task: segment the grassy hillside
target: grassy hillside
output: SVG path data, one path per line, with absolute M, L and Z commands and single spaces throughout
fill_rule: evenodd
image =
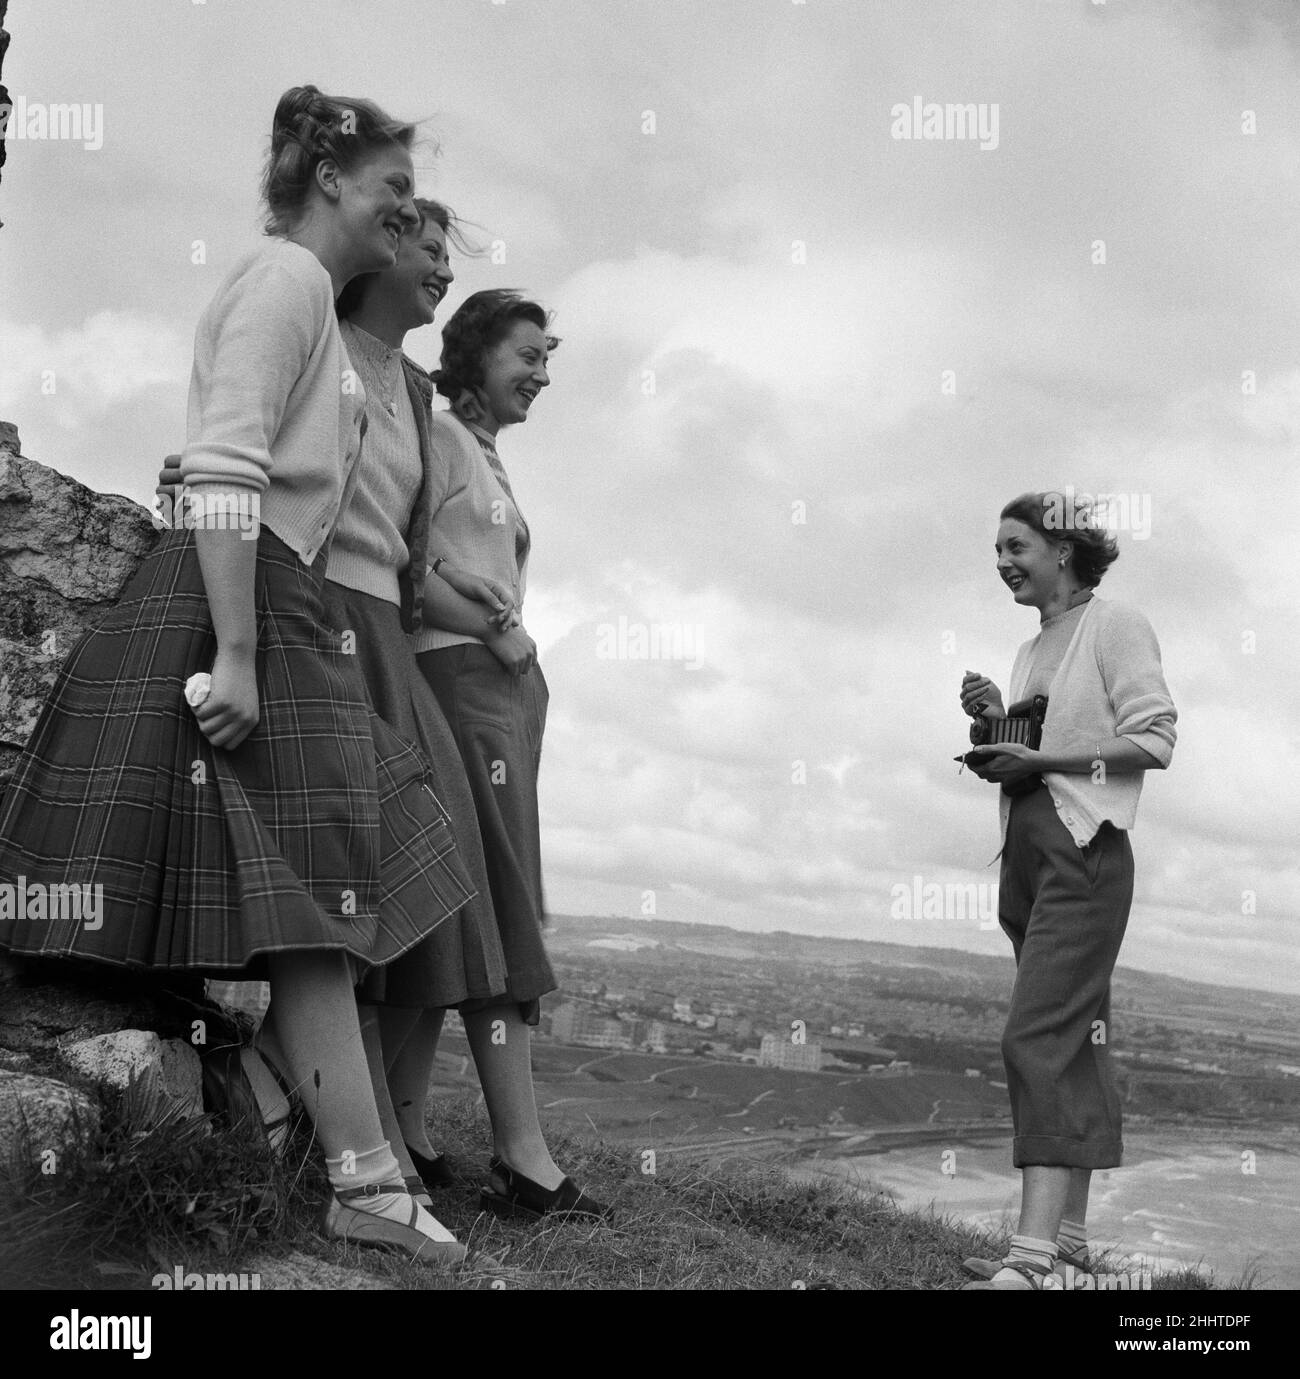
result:
M 263 1286 L 430 1289 L 490 1288 L 577 1289 L 953 1289 L 965 1280 L 959 1265 L 966 1255 L 998 1253 L 1001 1242 L 833 1185 L 795 1185 L 776 1169 L 735 1161 L 649 1164 L 631 1148 L 566 1131 L 552 1136 L 557 1157 L 577 1179 L 617 1208 L 611 1225 L 501 1223 L 477 1212 L 477 1185 L 485 1175 L 489 1141 L 486 1121 L 474 1095 L 461 1093 L 437 1105 L 439 1141 L 462 1170 L 462 1183 L 438 1196 L 435 1212 L 464 1241 L 499 1258 L 501 1269 L 448 1275 L 322 1239 L 315 1225 L 327 1192 L 319 1156 L 305 1122 L 296 1126 L 286 1154 L 279 1161 L 249 1137 L 197 1123 L 139 1134 L 132 1129 L 130 1107 L 106 1108 L 105 1131 L 91 1161 L 22 1185 L 21 1205 L 0 1211 L 0 1286 L 149 1289 L 155 1273 L 259 1273 Z M 1192 1274 L 1157 1278 L 1156 1288 L 1210 1287 Z

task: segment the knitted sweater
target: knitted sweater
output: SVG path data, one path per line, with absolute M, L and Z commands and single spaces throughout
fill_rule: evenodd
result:
M 405 534 L 424 478 L 414 405 L 424 405 L 417 393 L 414 404 L 403 372 L 402 353 L 345 319 L 341 326 L 344 342 L 366 388 L 368 425 L 365 447 L 351 501 L 340 515 L 330 548 L 326 576 L 334 582 L 395 604 L 401 604 L 399 575 L 411 561 Z
M 494 579 L 512 590 L 516 608 L 522 611 L 528 555 L 528 529 L 517 507 L 497 477 L 475 436 L 452 411 L 433 412 L 429 424 L 430 445 L 434 460 L 432 478 L 424 501 L 429 520 L 428 549 L 457 567 L 486 578 Z M 416 653 L 482 640 L 473 636 L 426 626 L 413 639 Z
M 181 482 L 200 500 L 228 494 L 245 503 L 255 498 L 261 521 L 309 564 L 315 560 L 349 494 L 364 430 L 365 392 L 352 367 L 339 331 L 329 273 L 312 252 L 288 240 L 277 239 L 237 263 L 198 322 L 189 399 L 186 443 L 180 465 Z
M 1047 755 L 1088 755 L 1116 737 L 1125 737 L 1146 749 L 1161 766 L 1169 766 L 1175 742 L 1177 713 L 1164 679 L 1157 641 L 1148 621 L 1137 609 L 1094 597 L 1085 606 L 1073 636 L 1047 691 L 1049 700 L 1040 749 Z M 1046 772 L 1043 777 L 1061 821 L 1080 848 L 1088 845 L 1105 820 L 1122 829 L 1133 828 L 1145 771 L 1107 773 L 1103 784 L 1094 782 L 1091 774 Z M 1019 649 L 1012 672 L 1009 703 L 1023 699 L 1039 638 L 1035 636 Z M 999 793 L 1003 838 L 1010 810 L 1011 798 Z

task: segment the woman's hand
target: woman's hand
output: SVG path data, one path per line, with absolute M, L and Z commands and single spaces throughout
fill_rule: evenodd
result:
M 167 488 L 180 486 L 182 482 L 180 469 L 182 457 L 179 453 L 165 456 L 163 468 L 160 472 L 158 484 L 158 488 Z
M 229 750 L 238 746 L 256 726 L 260 717 L 254 652 L 229 652 L 218 649 L 211 673 L 211 688 L 208 696 L 194 710 L 200 729 L 213 746 Z
M 967 759 L 976 758 L 971 764 L 972 771 L 981 779 L 999 784 L 1010 783 L 1041 772 L 1043 768 L 1043 755 L 1017 742 L 972 747 Z
M 962 710 L 971 716 L 1006 717 L 1000 690 L 991 680 L 975 672 L 967 671 L 963 677 L 960 693 Z
M 485 643 L 509 673 L 517 677 L 527 673 L 536 662 L 537 652 L 535 643 L 521 625 L 488 634 L 484 639 Z
M 465 598 L 483 604 L 492 611 L 485 621 L 503 631 L 520 625 L 520 619 L 514 605 L 512 593 L 499 582 L 475 575 L 444 562 L 438 568 L 437 577 L 442 579 L 453 589 Z

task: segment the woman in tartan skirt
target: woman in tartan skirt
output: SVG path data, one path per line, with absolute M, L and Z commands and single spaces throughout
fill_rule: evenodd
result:
M 102 623 L 79 642 L 61 671 L 0 808 L 0 877 L 28 885 L 102 887 L 97 921 L 62 915 L 0 915 L 0 946 L 16 953 L 271 982 L 271 1019 L 288 1071 L 316 1124 L 334 1191 L 325 1216 L 327 1233 L 439 1264 L 459 1264 L 466 1252 L 410 1195 L 379 1118 L 360 1032 L 353 982 L 415 948 L 474 896 L 425 758 L 372 713 L 354 656 L 327 622 L 321 597 L 330 533 L 351 492 L 364 426 L 365 398 L 339 333 L 333 298 L 354 276 L 393 266 L 403 231 L 413 220 L 412 126 L 392 120 L 369 101 L 328 98 L 310 86 L 288 90 L 277 107 L 263 186 L 270 243 L 235 266 L 198 324 L 182 475 L 184 508 Z M 191 676 L 211 670 L 207 698 L 189 694 Z
M 454 565 L 435 526 L 450 484 L 447 451 L 434 445 L 432 433 L 450 414 L 430 415 L 433 383 L 400 352 L 407 332 L 429 322 L 453 277 L 445 248 L 453 218 L 439 203 L 416 200 L 424 222 L 405 236 L 394 269 L 355 278 L 337 302 L 345 342 L 367 388 L 369 429 L 354 500 L 339 524 L 327 571 L 326 612 L 336 627 L 350 629 L 373 706 L 388 724 L 422 749 L 442 778 L 457 837 L 479 896 L 434 935 L 367 982 L 363 999 L 377 1001 L 386 1069 L 372 1064 L 382 1110 L 391 1096 L 400 1139 L 418 1174 L 411 1188 L 443 1186 L 453 1178 L 449 1166 L 426 1139 L 425 1105 L 445 1007 L 462 1011 L 494 1132 L 494 1177 L 513 1167 L 512 1179 L 484 1193 L 484 1206 L 510 1214 L 573 1213 L 595 1217 L 605 1211 L 555 1167 L 540 1127 L 531 1073 L 529 1023 L 536 1023 L 540 996 L 556 986 L 541 938 L 542 909 L 535 776 L 545 689 L 540 670 L 518 678 L 506 670 L 522 639 L 516 605 L 519 583 L 513 548 L 505 565 L 475 542 L 459 542 Z M 483 640 L 475 646 L 491 664 L 499 716 L 528 700 L 535 712 L 515 714 L 515 731 L 469 745 L 462 724 L 450 725 L 433 687 L 416 663 L 408 631 L 419 637 L 427 608 L 433 608 L 438 627 Z M 491 826 L 471 762 L 481 762 L 484 750 L 494 760 L 509 751 L 508 781 L 493 785 L 497 823 Z M 520 322 L 518 299 L 510 298 L 496 314 L 504 336 Z

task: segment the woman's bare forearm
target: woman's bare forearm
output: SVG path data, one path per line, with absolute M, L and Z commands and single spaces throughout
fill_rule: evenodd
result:
M 495 630 L 488 609 L 481 603 L 464 597 L 438 576 L 432 573 L 426 578 L 424 589 L 423 620 L 426 626 L 484 640 Z
M 1037 753 L 1041 760 L 1040 770 L 1068 774 L 1090 774 L 1096 770 L 1096 761 L 1102 761 L 1107 772 L 1117 775 L 1152 769 L 1162 769 L 1162 763 L 1142 746 L 1122 736 L 1107 739 L 1081 751 L 1064 752 L 1057 754 Z
M 232 527 L 223 529 L 198 527 L 195 531 L 195 543 L 219 650 L 238 655 L 252 655 L 256 652 L 257 632 L 254 597 L 257 542 L 245 539 L 238 528 Z

